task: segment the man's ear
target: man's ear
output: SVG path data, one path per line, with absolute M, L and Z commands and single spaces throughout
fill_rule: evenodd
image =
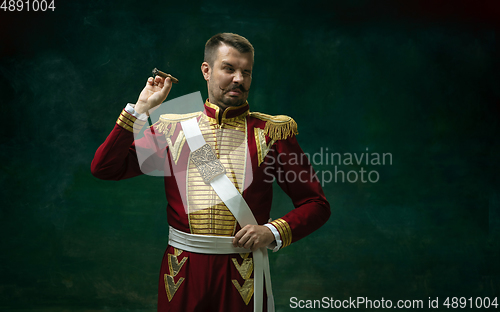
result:
M 207 82 L 209 81 L 211 72 L 211 68 L 208 62 L 203 62 L 201 66 L 201 70 L 204 78 Z

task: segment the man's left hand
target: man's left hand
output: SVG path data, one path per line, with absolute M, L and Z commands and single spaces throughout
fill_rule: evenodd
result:
M 237 232 L 233 240 L 233 245 L 236 247 L 242 247 L 253 251 L 259 248 L 267 246 L 275 240 L 274 236 L 270 229 L 265 226 L 257 225 L 247 225 Z

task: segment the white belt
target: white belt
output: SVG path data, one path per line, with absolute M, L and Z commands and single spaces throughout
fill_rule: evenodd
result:
M 211 181 L 207 181 L 234 216 L 242 228 L 248 224 L 257 225 L 257 222 L 246 202 L 234 185 L 225 174 L 219 174 L 214 177 L 208 178 Z M 253 251 L 254 269 L 254 312 L 262 312 L 264 275 L 266 286 L 268 312 L 274 312 L 274 298 L 273 298 L 267 249 L 264 247 Z M 185 137 L 192 154 L 195 152 L 202 152 L 203 159 L 207 154 L 202 149 L 206 143 L 197 122 L 196 118 L 192 118 L 181 122 Z M 204 235 L 195 235 L 196 239 L 193 238 L 193 234 L 189 234 L 181 232 L 184 237 L 192 237 L 184 241 L 194 240 L 197 245 L 203 242 L 198 237 Z M 210 252 L 198 252 L 216 254 L 219 252 L 208 251 Z M 205 246 L 197 250 L 211 249 Z M 200 166 L 197 165 L 203 166 L 203 164 L 196 164 L 201 174 Z M 214 239 L 209 244 L 217 244 Z M 219 161 L 217 165 L 222 166 Z M 208 171 L 213 171 L 211 167 Z M 232 245 L 232 237 L 228 237 L 230 238 Z M 212 167 L 215 164 L 211 163 Z M 180 249 L 187 250 L 180 247 Z M 210 151 L 213 152 L 210 147 Z
M 225 254 L 246 253 L 250 253 L 251 250 L 239 247 L 234 247 L 232 243 L 233 237 L 225 236 L 221 236 L 201 235 L 186 233 L 178 230 L 170 226 L 169 229 L 169 245 L 182 250 L 196 253 L 207 254 Z

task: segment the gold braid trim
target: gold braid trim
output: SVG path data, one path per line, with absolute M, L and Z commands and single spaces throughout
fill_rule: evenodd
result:
M 250 115 L 251 116 L 267 122 L 264 129 L 264 134 L 271 138 L 273 140 L 283 140 L 293 135 L 298 135 L 298 127 L 296 123 L 293 118 L 284 115 L 280 115 L 274 116 L 257 112 L 251 112 Z
M 271 224 L 277 229 L 281 237 L 282 243 L 282 248 L 289 246 L 292 242 L 292 232 L 288 222 L 280 218 L 269 223 Z
M 142 128 L 146 122 L 139 119 L 138 119 L 132 115 L 125 111 L 125 108 L 121 113 L 116 122 L 118 125 L 127 130 L 131 132 L 138 133 Z
M 179 122 L 199 116 L 202 112 L 193 112 L 195 113 L 181 114 L 162 114 L 157 122 L 153 124 L 154 129 L 160 133 L 163 133 L 167 138 L 172 136 L 175 130 L 175 125 Z

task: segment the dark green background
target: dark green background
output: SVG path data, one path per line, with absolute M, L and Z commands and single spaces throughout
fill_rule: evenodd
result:
M 155 311 L 159 264 L 168 240 L 162 179 L 145 176 L 118 182 L 97 180 L 90 173 L 90 163 L 98 146 L 104 141 L 125 103 L 135 101 L 153 66 L 178 76 L 181 82 L 172 89 L 169 99 L 200 90 L 206 98 L 206 85 L 200 73 L 204 42 L 216 32 L 236 32 L 250 39 L 256 50 L 253 83 L 249 98 L 252 111 L 291 115 L 299 123 L 299 141 L 306 152 L 313 154 L 323 149 L 343 153 L 392 153 L 393 163 L 382 166 L 363 166 L 365 170 L 376 170 L 381 176 L 377 183 L 330 182 L 323 187 L 332 207 L 332 217 L 318 232 L 270 256 L 277 311 L 290 311 L 289 298 L 307 299 L 365 297 L 370 299 L 411 300 L 451 296 L 488 297 L 500 296 L 500 254 L 499 110 L 498 10 L 496 2 L 449 1 L 332 2 L 296 1 L 259 3 L 194 1 L 56 1 L 56 12 L 26 13 L 0 11 L 1 35 L 0 91 L 2 104 L 1 171 L 1 252 L 0 309 L 35 311 Z M 280 217 L 293 206 L 277 187 L 272 217 Z M 360 166 L 338 165 L 339 171 L 360 170 Z M 335 170 L 333 165 L 318 165 L 316 170 Z

